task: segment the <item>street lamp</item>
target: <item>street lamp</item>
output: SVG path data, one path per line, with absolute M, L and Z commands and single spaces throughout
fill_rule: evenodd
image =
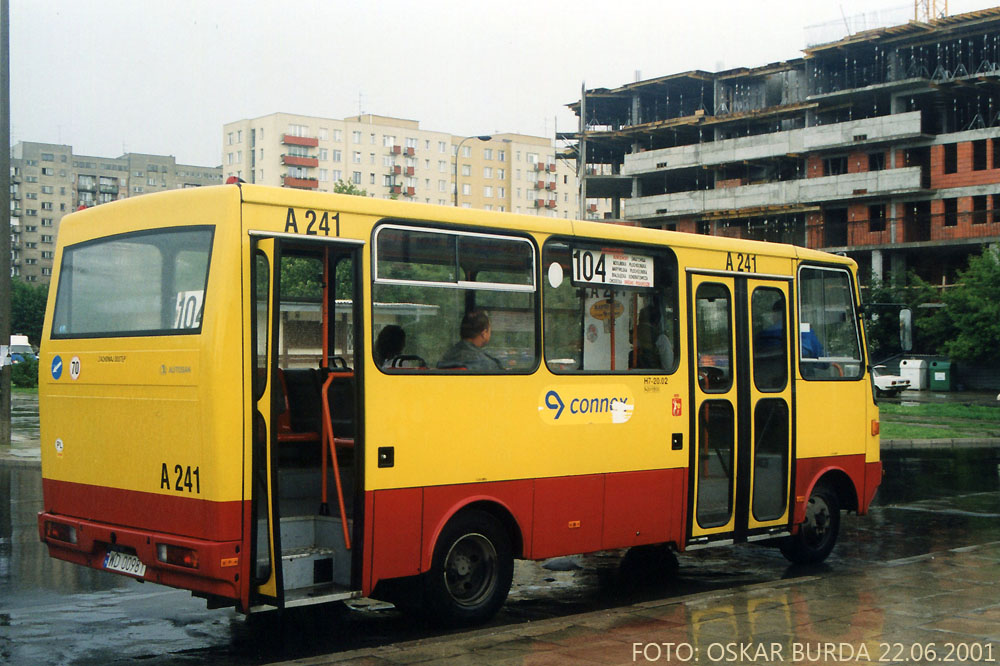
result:
M 467 141 L 471 139 L 477 139 L 481 141 L 490 141 L 493 137 L 490 135 L 475 135 L 463 138 L 459 143 L 456 149 L 454 172 L 455 187 L 454 198 L 454 206 L 458 208 L 459 186 L 459 178 L 458 163 L 462 145 Z

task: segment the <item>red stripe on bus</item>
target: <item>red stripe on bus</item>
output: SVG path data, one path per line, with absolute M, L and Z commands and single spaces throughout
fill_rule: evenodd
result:
M 798 459 L 796 462 L 795 507 L 793 523 L 798 524 L 804 522 L 807 500 L 817 481 L 828 473 L 845 474 L 850 480 L 859 504 L 859 513 L 864 513 L 871 498 L 866 491 L 866 465 L 864 453 L 855 455 L 831 456 Z M 842 497 L 843 508 L 847 508 L 847 499 Z M 801 497 L 804 501 L 796 501 Z
M 685 526 L 687 469 L 673 469 L 576 476 L 502 482 L 385 490 L 370 493 L 373 532 L 369 575 L 364 576 L 370 587 L 382 579 L 413 575 L 429 570 L 435 544 L 443 527 L 454 514 L 467 506 L 488 504 L 512 520 L 516 540 L 523 542 L 520 555 L 530 560 L 645 544 L 671 542 L 682 543 Z
M 175 496 L 42 478 L 44 506 L 46 512 L 108 524 L 126 526 L 130 528 L 216 541 L 241 540 L 242 501 L 217 502 L 191 497 Z

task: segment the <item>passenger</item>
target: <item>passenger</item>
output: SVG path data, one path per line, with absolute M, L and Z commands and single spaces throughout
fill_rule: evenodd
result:
M 397 325 L 391 324 L 383 327 L 376 340 L 373 353 L 375 362 L 379 367 L 384 368 L 390 367 L 394 357 L 399 356 L 402 352 L 405 346 L 406 337 L 404 329 Z
M 637 351 L 636 368 L 672 370 L 674 361 L 673 343 L 663 329 L 661 312 L 653 303 L 642 308 L 639 313 L 637 325 Z
M 482 310 L 471 310 L 464 316 L 461 324 L 460 333 L 461 340 L 454 345 L 446 352 L 437 365 L 438 368 L 463 368 L 473 372 L 498 372 L 504 370 L 499 360 L 485 352 L 483 348 L 491 339 L 491 325 L 487 313 Z

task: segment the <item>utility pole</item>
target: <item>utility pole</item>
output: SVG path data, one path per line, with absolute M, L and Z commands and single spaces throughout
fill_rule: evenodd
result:
M 9 0 L 0 0 L 0 344 L 6 349 L 10 342 L 11 284 L 10 165 L 10 77 L 9 54 Z M 10 447 L 11 437 L 11 366 L 0 360 L 0 446 Z

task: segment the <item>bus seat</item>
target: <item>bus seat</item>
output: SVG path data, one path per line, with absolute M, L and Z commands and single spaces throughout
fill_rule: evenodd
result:
M 277 372 L 278 380 L 275 384 L 275 389 L 280 393 L 279 404 L 282 408 L 277 417 L 276 428 L 278 442 L 319 442 L 321 438 L 319 429 L 302 431 L 293 428 L 292 413 L 285 370 L 279 368 Z

